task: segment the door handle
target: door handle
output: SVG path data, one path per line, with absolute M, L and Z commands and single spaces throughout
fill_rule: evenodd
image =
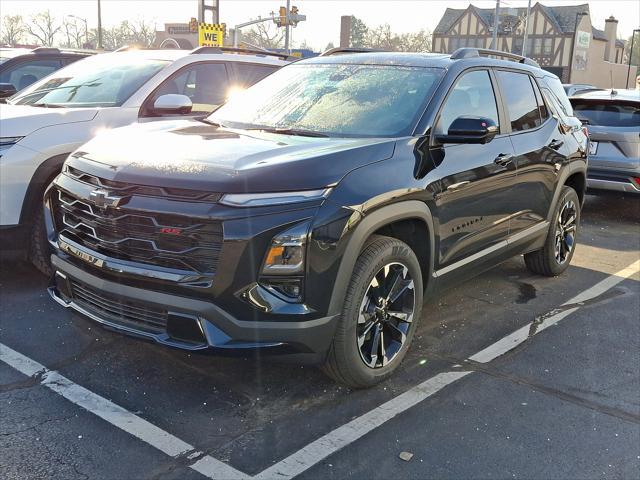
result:
M 513 159 L 513 155 L 509 154 L 500 154 L 494 159 L 494 163 L 500 166 L 506 166 L 511 163 L 512 163 Z
M 556 150 L 557 150 L 563 146 L 564 142 L 565 141 L 553 139 L 555 140 L 552 140 L 550 144 L 549 143 L 549 148 Z
M 470 183 L 470 181 L 463 181 L 451 185 L 447 187 L 447 191 L 453 191 L 457 190 L 466 185 Z

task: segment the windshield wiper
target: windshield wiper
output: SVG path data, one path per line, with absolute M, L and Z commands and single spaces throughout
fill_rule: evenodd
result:
M 199 121 L 206 123 L 213 126 L 218 127 L 226 128 L 226 126 L 221 123 L 214 121 L 210 120 L 207 118 L 200 118 Z
M 303 129 L 290 128 L 266 127 L 258 127 L 247 129 L 250 130 L 257 130 L 266 132 L 270 133 L 274 133 L 286 135 L 291 135 L 311 137 L 325 138 L 329 138 L 329 135 L 319 132 Z
M 65 106 L 57 104 L 39 103 L 35 103 L 30 105 L 31 106 L 37 107 L 52 108 L 66 108 Z

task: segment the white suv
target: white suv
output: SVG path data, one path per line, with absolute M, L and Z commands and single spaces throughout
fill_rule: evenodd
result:
M 230 95 L 255 83 L 287 63 L 285 56 L 269 52 L 202 47 L 192 51 L 170 50 L 134 50 L 102 54 L 80 61 L 60 70 L 19 92 L 0 108 L 0 249 L 4 255 L 26 254 L 44 274 L 50 271 L 41 200 L 46 187 L 60 171 L 63 162 L 69 154 L 101 131 L 134 123 L 170 118 L 206 115 L 223 103 Z

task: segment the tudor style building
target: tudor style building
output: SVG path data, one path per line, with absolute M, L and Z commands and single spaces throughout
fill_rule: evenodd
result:
M 615 86 L 624 88 L 628 69 L 623 58 L 624 42 L 617 39 L 617 20 L 611 17 L 605 21 L 605 31 L 592 27 L 588 4 L 550 7 L 537 2 L 531 9 L 528 25 L 527 56 L 533 58 L 544 68 L 556 74 L 566 83 L 591 83 L 600 87 L 610 87 L 612 76 Z M 465 9 L 447 9 L 433 33 L 433 52 L 450 53 L 461 47 L 491 48 L 494 19 L 494 9 L 483 9 L 470 5 Z M 502 8 L 500 11 L 497 44 L 496 50 L 522 54 L 527 8 Z M 635 79 L 635 67 L 632 67 L 630 78 Z

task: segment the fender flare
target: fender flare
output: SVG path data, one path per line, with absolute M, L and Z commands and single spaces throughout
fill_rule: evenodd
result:
M 64 153 L 49 158 L 40 164 L 32 176 L 23 201 L 20 217 L 20 224 L 27 225 L 31 223 L 31 214 L 37 206 L 38 202 L 42 202 L 45 189 L 49 184 L 61 170 L 64 162 L 70 153 Z
M 400 220 L 416 219 L 424 222 L 427 230 L 429 246 L 429 261 L 426 269 L 428 273 L 427 278 L 423 278 L 423 286 L 425 290 L 432 284 L 434 265 L 435 239 L 432 214 L 425 203 L 415 200 L 407 200 L 380 208 L 364 216 L 357 224 L 350 234 L 335 280 L 328 311 L 328 315 L 336 315 L 341 313 L 344 300 L 356 261 L 368 238 L 376 231 L 384 226 Z
M 576 173 L 583 173 L 586 182 L 586 167 L 582 167 L 578 161 L 573 161 L 566 168 L 562 170 L 556 183 L 556 187 L 552 201 L 549 210 L 547 218 L 549 222 L 553 222 L 553 216 L 563 188 L 566 184 L 567 179 Z

